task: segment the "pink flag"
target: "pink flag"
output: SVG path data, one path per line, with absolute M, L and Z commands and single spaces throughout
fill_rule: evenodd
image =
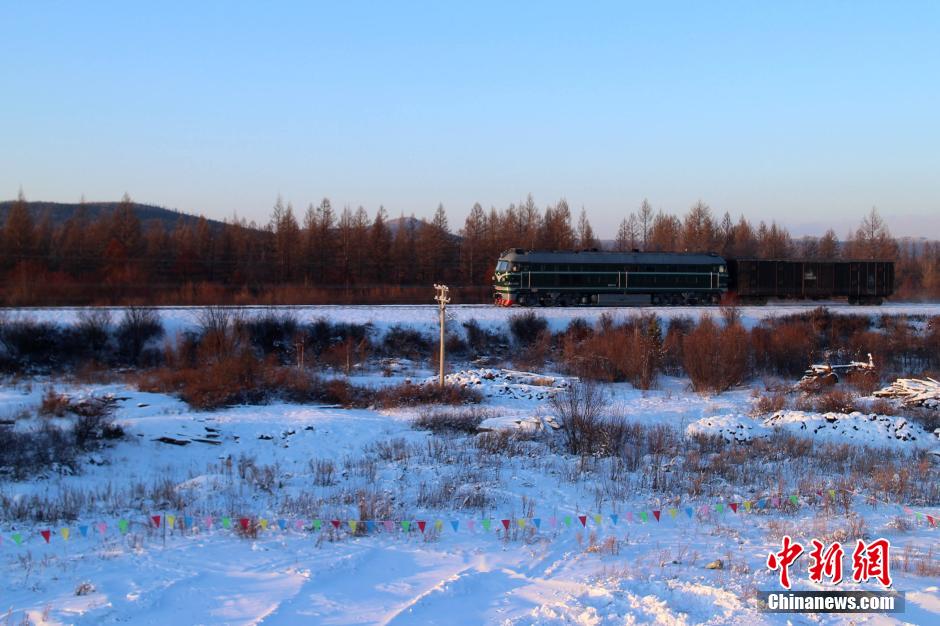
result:
M 387 532 L 392 532 L 394 531 L 394 523 L 390 520 L 385 520 L 384 522 L 384 526 Z
M 100 522 L 97 526 L 97 528 L 100 534 L 105 534 L 107 526 L 105 522 Z
M 471 519 L 467 521 L 467 526 L 469 531 L 473 533 L 475 526 L 475 521 Z
M 557 520 L 555 516 L 551 516 L 549 519 L 549 522 L 552 529 L 558 528 L 557 527 Z

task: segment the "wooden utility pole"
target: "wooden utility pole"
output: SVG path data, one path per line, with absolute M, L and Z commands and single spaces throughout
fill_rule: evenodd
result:
M 439 367 L 439 384 L 442 389 L 445 383 L 444 378 L 445 340 L 445 322 L 446 304 L 450 302 L 449 294 L 449 288 L 445 285 L 434 284 L 434 288 L 438 291 L 434 299 L 439 303 L 440 326 Z

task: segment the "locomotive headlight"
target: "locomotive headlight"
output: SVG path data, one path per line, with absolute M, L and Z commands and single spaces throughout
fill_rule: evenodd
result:
M 719 267 L 719 273 L 726 273 L 726 267 L 723 265 Z

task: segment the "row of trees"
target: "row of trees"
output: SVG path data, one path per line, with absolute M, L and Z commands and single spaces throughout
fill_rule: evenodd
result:
M 858 229 L 841 242 L 832 230 L 817 238 L 793 239 L 785 228 L 775 223 L 754 225 L 743 216 L 735 221 L 727 212 L 718 218 L 704 202 L 697 202 L 683 217 L 654 210 L 646 200 L 620 223 L 615 239 L 602 246 L 583 208 L 575 220 L 565 199 L 540 209 L 531 197 L 500 210 L 475 204 L 461 227 L 453 229 L 442 205 L 428 222 L 403 215 L 392 220 L 382 206 L 371 216 L 364 208 L 336 210 L 327 198 L 299 214 L 290 203 L 277 199 L 268 224 L 260 225 L 237 219 L 223 223 L 181 218 L 172 229 L 155 220 L 142 223 L 128 195 L 111 211 L 94 217 L 81 207 L 66 221 L 55 225 L 48 216 L 35 216 L 22 194 L 11 206 L 0 232 L 0 267 L 6 302 L 19 303 L 48 300 L 42 294 L 69 286 L 72 300 L 81 289 L 97 298 L 126 299 L 130 293 L 146 296 L 190 285 L 211 285 L 224 290 L 250 290 L 254 295 L 283 285 L 301 289 L 353 289 L 430 284 L 439 280 L 460 286 L 478 286 L 482 298 L 499 252 L 512 247 L 535 249 L 585 249 L 714 251 L 730 257 L 897 258 L 900 293 L 907 296 L 940 296 L 938 245 L 895 241 L 875 209 L 865 216 Z

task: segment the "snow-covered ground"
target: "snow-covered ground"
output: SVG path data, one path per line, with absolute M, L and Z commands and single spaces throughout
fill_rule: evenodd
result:
M 488 425 L 523 433 L 510 447 L 489 448 L 472 435 L 436 435 L 412 428 L 413 410 L 385 411 L 277 404 L 196 413 L 174 398 L 113 385 L 55 388 L 74 396 L 112 394 L 120 400 L 116 415 L 129 436 L 113 447 L 87 456 L 78 475 L 45 474 L 20 482 L 0 478 L 0 501 L 7 512 L 18 502 L 49 510 L 63 504 L 77 512 L 74 520 L 18 521 L 0 518 L 0 614 L 46 623 L 499 624 L 748 623 L 940 623 L 939 531 L 922 516 L 939 509 L 848 495 L 849 511 L 809 492 L 798 461 L 777 475 L 760 477 L 764 460 L 754 459 L 754 476 L 732 482 L 721 477 L 697 490 L 653 486 L 647 479 L 673 484 L 681 456 L 653 459 L 648 471 L 618 468 L 612 460 L 572 458 L 545 442 L 561 436 L 552 429 L 547 393 L 565 388 L 566 378 L 493 370 L 468 370 L 451 378 L 482 389 Z M 768 552 L 780 550 L 780 536 L 838 538 L 862 523 L 866 536 L 890 538 L 896 555 L 906 555 L 911 566 L 894 570 L 894 588 L 907 592 L 907 612 L 896 616 L 835 615 L 807 617 L 760 613 L 753 601 L 756 589 L 778 589 L 776 575 L 764 566 Z M 664 378 L 656 391 L 640 392 L 625 384 L 607 385 L 607 415 L 635 424 L 673 427 L 681 450 L 683 433 L 750 432 L 746 440 L 780 430 L 809 439 L 883 448 L 900 457 L 937 444 L 937 436 L 901 419 L 865 415 L 833 416 L 792 412 L 752 419 L 750 390 L 743 389 L 712 397 L 689 393 L 687 380 Z M 0 388 L 0 419 L 37 406 L 45 386 L 38 381 L 8 382 Z M 238 536 L 239 517 L 267 525 L 254 539 Z M 791 570 L 797 588 L 810 590 L 805 559 Z M 388 384 L 402 377 L 361 374 L 356 383 Z M 351 531 L 349 520 L 377 522 L 363 534 Z M 192 441 L 183 447 L 160 442 L 159 437 Z M 848 487 L 834 484 L 842 503 Z M 121 519 L 130 521 L 126 535 L 119 530 Z M 417 367 L 416 381 L 432 374 Z M 721 570 L 704 567 L 720 558 Z M 149 519 L 161 515 L 159 530 Z M 792 493 L 799 505 L 786 505 Z M 49 544 L 39 533 L 50 530 Z
M 458 325 L 473 318 L 483 327 L 495 328 L 504 331 L 509 317 L 526 311 L 532 311 L 546 318 L 552 331 L 563 330 L 572 319 L 581 318 L 591 321 L 606 313 L 617 319 L 644 313 L 654 313 L 667 320 L 677 316 L 699 317 L 703 315 L 720 316 L 720 307 L 626 307 L 502 308 L 491 305 L 471 305 L 453 304 L 448 307 L 448 316 Z M 394 325 L 408 326 L 432 333 L 438 326 L 437 304 L 422 305 L 331 305 L 267 307 L 257 306 L 233 307 L 246 316 L 254 316 L 269 310 L 292 311 L 299 321 L 311 321 L 322 318 L 338 323 L 372 324 L 379 333 Z M 881 306 L 851 306 L 842 302 L 791 303 L 782 302 L 761 306 L 743 306 L 738 308 L 743 325 L 749 327 L 766 318 L 805 312 L 823 306 L 835 313 L 876 316 L 883 315 L 940 315 L 940 303 L 887 303 Z M 73 323 L 82 308 L 17 308 L 13 309 L 0 309 L 0 313 L 12 319 L 23 318 Z M 157 307 L 168 335 L 196 327 L 202 307 Z M 119 319 L 123 308 L 112 308 L 115 318 Z M 434 297 L 430 291 L 429 302 Z

